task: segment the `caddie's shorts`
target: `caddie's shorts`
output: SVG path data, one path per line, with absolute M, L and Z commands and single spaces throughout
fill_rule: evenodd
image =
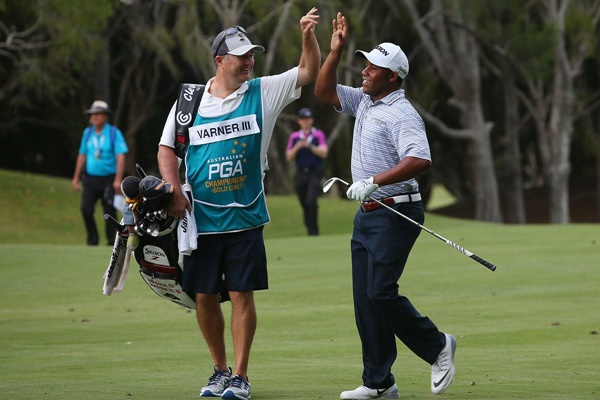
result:
M 183 288 L 186 292 L 215 294 L 224 291 L 268 290 L 268 279 L 266 254 L 263 237 L 263 226 L 257 228 L 240 232 L 219 234 L 198 235 L 198 248 L 189 256 L 184 256 Z

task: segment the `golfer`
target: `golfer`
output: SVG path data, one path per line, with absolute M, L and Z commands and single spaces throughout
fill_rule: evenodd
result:
M 361 205 L 355 216 L 351 247 L 353 294 L 356 324 L 362 345 L 363 365 L 363 384 L 356 389 L 342 392 L 341 399 L 390 399 L 400 397 L 391 369 L 397 355 L 395 336 L 399 338 L 414 353 L 431 365 L 431 392 L 439 395 L 449 387 L 454 375 L 454 354 L 457 340 L 451 335 L 440 332 L 430 319 L 420 314 L 406 297 L 400 294 L 398 283 L 413 245 L 422 230 L 369 198 L 375 198 L 422 224 L 424 220 L 424 211 L 415 177 L 430 168 L 430 152 L 422 119 L 406 98 L 401 85 L 408 72 L 409 67 L 407 58 L 399 46 L 391 43 L 380 43 L 371 52 L 357 51 L 357 55 L 364 60 L 365 66 L 362 72 L 362 87 L 354 88 L 337 84 L 337 71 L 348 36 L 348 25 L 344 16 L 339 12 L 334 20 L 330 52 L 323 64 L 315 85 L 315 96 L 340 111 L 355 117 L 351 163 L 353 183 L 347 192 L 348 198 L 361 201 Z
M 245 400 L 251 397 L 251 388 L 248 376 L 249 355 L 257 324 L 257 319 L 253 295 L 254 291 L 268 288 L 266 257 L 263 236 L 263 226 L 269 222 L 263 183 L 264 173 L 268 169 L 266 155 L 277 117 L 285 107 L 300 96 L 300 88 L 314 80 L 320 68 L 320 52 L 314 32 L 318 20 L 317 9 L 313 7 L 300 21 L 302 48 L 299 65 L 279 75 L 251 79 L 255 53 L 265 51 L 262 46 L 253 44 L 242 27 L 236 26 L 220 32 L 212 42 L 212 54 L 216 67 L 216 75 L 208 81 L 193 125 L 189 130 L 190 144 L 185 158 L 187 183 L 191 185 L 194 199 L 193 210 L 199 235 L 197 249 L 184 258 L 183 289 L 196 294 L 197 320 L 214 362 L 214 372 L 200 392 L 200 396 Z M 158 161 L 162 177 L 176 189 L 168 208 L 170 215 L 182 218 L 191 205 L 181 192 L 178 171 L 178 161 L 174 152 L 176 107 L 174 105 L 165 124 L 158 151 Z M 235 363 L 233 371 L 229 366 L 226 354 L 224 331 L 225 322 L 219 301 L 219 292 L 224 290 L 228 292 L 232 305 L 231 325 Z

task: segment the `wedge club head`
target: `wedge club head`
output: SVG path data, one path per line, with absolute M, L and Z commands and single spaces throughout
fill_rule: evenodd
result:
M 327 193 L 336 181 L 339 181 L 347 186 L 351 185 L 349 183 L 341 179 L 336 177 L 333 177 L 324 182 L 323 187 L 323 192 L 326 193 Z

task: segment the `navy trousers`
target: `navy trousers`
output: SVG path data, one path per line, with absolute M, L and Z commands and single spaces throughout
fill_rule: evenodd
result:
M 353 234 L 351 242 L 353 293 L 356 323 L 362 344 L 363 364 L 363 381 L 365 386 L 377 389 L 390 387 L 395 381 L 391 369 L 397 355 L 396 336 L 415 354 L 430 364 L 434 363 L 445 343 L 445 337 L 428 317 L 420 315 L 408 298 L 400 294 L 398 281 L 402 274 L 410 252 L 422 229 L 383 207 L 370 212 L 358 211 L 355 217 Z M 421 224 L 424 220 L 424 210 L 421 202 L 395 204 L 391 206 L 403 214 Z
M 303 216 L 308 235 L 319 235 L 318 218 L 318 205 L 317 201 L 319 196 L 322 192 L 321 180 L 322 178 L 322 169 L 316 167 L 309 169 L 299 169 L 296 174 L 294 179 L 295 183 L 295 190 L 303 211 Z

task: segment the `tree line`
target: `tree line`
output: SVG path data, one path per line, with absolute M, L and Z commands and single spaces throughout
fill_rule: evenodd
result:
M 410 59 L 410 71 L 402 86 L 426 122 L 433 159 L 432 169 L 420 179 L 424 193 L 435 183 L 444 185 L 459 201 L 474 199 L 474 218 L 485 221 L 527 223 L 524 198 L 527 188 L 548 188 L 551 223 L 569 223 L 569 187 L 574 181 L 595 184 L 600 200 L 600 78 L 598 37 L 600 3 L 592 0 L 479 0 L 332 0 L 318 5 L 321 17 L 317 32 L 323 58 L 328 54 L 332 21 L 337 11 L 342 11 L 350 23 L 350 37 L 338 78 L 346 85 L 360 86 L 363 63 L 353 54 L 356 49 L 369 50 L 384 40 L 399 44 Z M 88 122 L 83 112 L 96 99 L 106 99 L 114 110 L 112 122 L 121 128 L 129 145 L 128 172 L 135 173 L 135 162 L 155 172 L 157 145 L 165 120 L 182 82 L 204 83 L 215 73 L 209 50 L 214 37 L 227 26 L 243 25 L 253 42 L 262 44 L 268 51 L 256 56 L 255 75 L 276 74 L 297 65 L 302 46 L 298 21 L 315 3 L 302 0 L 103 0 L 92 2 L 73 0 L 0 0 L 0 167 L 71 177 L 82 131 Z M 318 102 L 312 94 L 313 85 L 308 85 L 300 98 L 280 116 L 268 155 L 270 168 L 265 185 L 270 193 L 291 193 L 291 166 L 284 161 L 288 133 L 296 129 L 295 114 L 300 107 L 313 107 L 317 125 L 326 132 L 330 148 L 326 174 L 350 180 L 349 163 L 353 121 Z

